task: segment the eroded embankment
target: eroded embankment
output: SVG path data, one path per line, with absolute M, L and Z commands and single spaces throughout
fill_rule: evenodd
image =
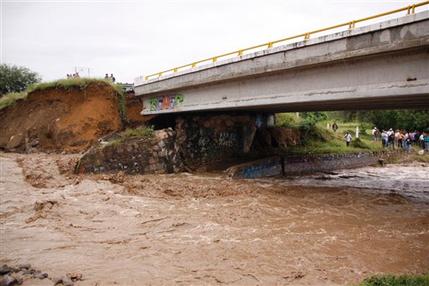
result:
M 0 154 L 3 166 L 0 181 L 2 200 L 0 211 L 1 237 L 0 262 L 13 266 L 29 262 L 33 268 L 43 270 L 53 279 L 69 273 L 82 273 L 82 281 L 77 281 L 74 285 L 169 285 L 173 284 L 202 285 L 350 285 L 377 273 L 421 273 L 429 270 L 429 216 L 427 199 L 419 202 L 410 199 L 400 193 L 388 194 L 372 189 L 365 191 L 356 188 L 334 187 L 290 186 L 291 180 L 232 180 L 222 175 L 171 174 L 167 175 L 128 175 L 121 173 L 110 175 L 73 175 L 70 170 L 76 155 L 20 154 Z M 413 182 L 413 175 L 397 166 L 401 181 Z M 46 280 L 39 280 L 28 275 L 23 285 L 46 285 Z M 372 180 L 375 170 L 365 180 Z M 42 175 L 40 169 L 47 170 Z
M 77 168 L 80 173 L 96 173 L 122 171 L 134 174 L 161 173 L 168 173 L 189 170 L 194 171 L 224 169 L 238 162 L 248 161 L 254 158 L 265 157 L 277 147 L 285 148 L 290 145 L 296 145 L 300 140 L 300 134 L 298 130 L 288 128 L 270 127 L 262 124 L 257 128 L 257 117 L 253 114 L 216 114 L 214 115 L 200 115 L 178 116 L 172 124 L 173 128 L 167 128 L 154 131 L 152 136 L 131 136 L 123 132 L 114 136 L 107 141 L 96 145 L 83 156 Z M 138 133 L 143 129 L 139 129 L 127 133 Z
M 102 81 L 91 83 L 83 88 L 77 86 L 68 88 L 56 87 L 36 90 L 28 95 L 27 99 L 18 101 L 13 105 L 0 111 L 0 124 L 1 128 L 0 139 L 0 148 L 11 151 L 30 151 L 34 149 L 43 151 L 78 152 L 86 149 L 104 135 L 120 130 L 121 126 L 121 120 L 118 101 L 118 92 L 109 84 Z

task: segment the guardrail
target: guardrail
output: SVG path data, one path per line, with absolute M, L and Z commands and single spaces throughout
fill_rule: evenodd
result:
M 311 35 L 335 29 L 343 27 L 348 27 L 348 29 L 354 29 L 356 24 L 389 15 L 397 13 L 406 11 L 407 15 L 414 14 L 417 7 L 420 7 L 429 4 L 429 1 L 425 1 L 418 3 L 414 4 L 404 7 L 367 17 L 343 23 L 304 33 L 261 44 L 242 49 L 208 58 L 191 63 L 145 76 L 144 79 L 147 80 L 154 78 L 158 78 L 162 76 L 162 75 L 174 73 L 185 70 L 191 68 L 197 67 L 199 64 L 212 62 L 213 63 L 217 62 L 219 58 L 224 58 L 230 56 L 241 56 L 245 54 L 245 52 L 261 48 L 267 49 L 271 48 L 276 44 L 287 41 L 301 38 L 305 41 L 309 39 Z

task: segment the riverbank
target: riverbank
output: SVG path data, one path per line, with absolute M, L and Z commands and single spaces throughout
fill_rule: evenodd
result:
M 321 186 L 318 179 L 314 185 L 292 185 L 293 179 L 231 180 L 223 174 L 203 174 L 127 175 L 123 173 L 95 175 L 73 175 L 72 170 L 76 159 L 74 155 L 23 154 L 1 154 L 1 177 L 2 203 L 0 207 L 1 244 L 8 246 L 0 250 L 0 263 L 14 266 L 25 263 L 48 274 L 53 279 L 72 273 L 82 274 L 82 281 L 76 281 L 74 285 L 140 285 L 148 283 L 155 285 L 184 284 L 204 285 L 211 284 L 253 285 L 270 284 L 311 285 L 334 285 L 355 284 L 372 275 L 384 273 L 398 274 L 423 273 L 428 269 L 429 201 L 425 199 L 415 200 L 400 192 L 394 195 L 369 186 L 366 190 L 341 184 L 330 187 Z M 399 178 L 389 175 L 391 182 L 408 182 L 413 186 L 413 174 Z M 23 285 L 46 285 L 46 281 L 26 277 Z M 407 174 L 398 168 L 397 173 Z M 378 177 L 367 176 L 367 180 Z

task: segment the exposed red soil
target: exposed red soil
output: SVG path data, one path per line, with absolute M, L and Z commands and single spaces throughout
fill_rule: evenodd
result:
M 0 111 L 0 148 L 12 151 L 29 151 L 29 149 L 36 149 L 42 151 L 64 151 L 70 153 L 83 151 L 90 147 L 98 138 L 121 129 L 121 121 L 118 106 L 118 97 L 116 92 L 110 85 L 103 83 L 93 83 L 82 89 L 77 87 L 70 89 L 54 88 L 35 91 L 29 94 L 27 100 L 21 100 L 12 106 Z
M 155 117 L 152 115 L 147 116 L 149 115 L 144 116 L 139 113 L 142 111 L 143 105 L 142 99 L 133 95 L 127 95 L 126 100 L 126 113 L 127 121 L 128 125 L 133 127 L 136 126 L 143 124 Z

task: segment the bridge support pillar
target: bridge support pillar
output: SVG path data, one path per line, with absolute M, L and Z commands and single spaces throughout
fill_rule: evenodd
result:
M 252 125 L 243 126 L 243 151 L 244 153 L 248 153 L 249 152 L 252 145 L 255 134 L 257 129 L 255 125 L 252 124 Z

